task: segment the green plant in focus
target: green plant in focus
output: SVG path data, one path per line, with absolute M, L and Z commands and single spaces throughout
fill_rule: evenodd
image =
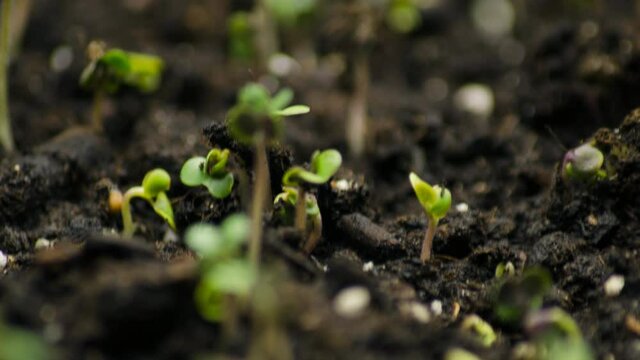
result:
M 306 192 L 305 185 L 319 185 L 327 182 L 338 170 L 342 163 L 342 156 L 337 150 L 331 149 L 321 151 L 316 151 L 312 154 L 310 166 L 309 170 L 299 166 L 293 167 L 286 171 L 282 179 L 283 186 L 296 188 L 297 192 L 297 202 L 295 208 L 295 214 L 294 225 L 297 230 L 304 234 L 306 225 Z
M 230 132 L 235 139 L 243 143 L 253 146 L 255 150 L 254 167 L 254 174 L 255 178 L 251 213 L 252 225 L 251 237 L 249 245 L 249 258 L 253 264 L 258 265 L 261 244 L 262 230 L 262 218 L 267 198 L 270 202 L 270 187 L 268 161 L 266 149 L 269 144 L 282 138 L 284 117 L 309 113 L 310 109 L 305 105 L 289 105 L 293 98 L 293 91 L 289 89 L 282 89 L 273 96 L 269 92 L 264 86 L 256 83 L 250 83 L 242 88 L 238 93 L 237 104 L 229 112 L 227 118 L 227 125 Z
M 226 316 L 234 304 L 246 302 L 256 281 L 257 275 L 257 270 L 248 260 L 241 256 L 241 247 L 246 241 L 249 234 L 250 221 L 245 215 L 237 214 L 227 217 L 219 227 L 208 224 L 196 224 L 189 227 L 185 233 L 185 241 L 187 246 L 199 256 L 200 280 L 195 292 L 195 300 L 198 310 L 205 319 L 216 322 L 223 321 Z
M 226 168 L 230 152 L 228 149 L 219 149 L 215 148 L 210 151 L 206 157 L 193 157 L 186 161 L 181 168 L 180 177 L 182 183 L 190 187 L 201 186 L 205 186 L 213 197 L 220 199 L 227 197 L 232 191 L 234 183 L 234 175 Z
M 148 172 L 143 179 L 141 186 L 136 186 L 129 189 L 124 195 L 121 210 L 123 225 L 123 235 L 128 236 L 134 235 L 135 230 L 135 226 L 132 219 L 131 208 L 131 200 L 134 198 L 140 198 L 145 200 L 152 206 L 154 211 L 168 223 L 171 228 L 175 230 L 175 225 L 173 211 L 170 201 L 165 192 L 170 189 L 171 181 L 170 175 L 164 169 L 155 169 Z
M 9 110 L 8 91 L 8 74 L 10 59 L 10 50 L 11 46 L 10 41 L 11 38 L 10 33 L 11 29 L 10 22 L 12 11 L 12 0 L 3 0 L 1 9 L 0 40 L 0 142 L 5 152 L 10 153 L 14 151 L 14 143 Z
M 312 194 L 305 192 L 304 211 L 304 217 L 305 225 L 304 234 L 306 238 L 301 250 L 307 255 L 311 253 L 317 245 L 322 235 L 322 218 L 316 197 Z M 276 196 L 274 202 L 276 215 L 283 224 L 290 225 L 294 225 L 295 219 L 298 217 L 297 212 L 300 206 L 300 196 L 297 188 L 285 186 L 282 192 Z
M 570 150 L 564 156 L 561 170 L 562 177 L 565 182 L 575 181 L 580 182 L 589 182 L 607 178 L 607 173 L 603 168 L 604 160 L 604 156 L 602 152 L 590 143 L 586 143 L 578 147 Z
M 104 44 L 95 41 L 89 44 L 88 51 L 90 61 L 83 71 L 80 78 L 80 84 L 83 88 L 94 92 L 94 100 L 92 114 L 93 127 L 98 131 L 102 129 L 102 104 L 106 95 L 115 93 L 123 85 L 135 88 L 144 93 L 150 93 L 156 91 L 160 84 L 164 63 L 162 59 L 156 56 L 117 49 L 105 50 Z
M 432 186 L 418 177 L 413 171 L 409 176 L 409 180 L 420 203 L 425 211 L 429 221 L 427 231 L 422 246 L 420 259 L 423 263 L 429 261 L 431 254 L 433 239 L 435 235 L 439 221 L 445 217 L 451 205 L 451 195 L 448 189 L 438 186 Z

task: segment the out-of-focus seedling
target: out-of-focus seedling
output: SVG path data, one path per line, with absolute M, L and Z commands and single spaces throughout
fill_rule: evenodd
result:
M 551 277 L 546 269 L 535 267 L 526 270 L 521 276 L 507 278 L 505 282 L 500 285 L 497 292 L 494 307 L 494 313 L 498 319 L 504 324 L 513 325 L 519 324 L 527 313 L 536 311 L 542 307 L 543 299 L 551 287 L 552 283 Z
M 297 105 L 289 106 L 293 98 L 293 92 L 289 89 L 282 89 L 272 97 L 265 87 L 256 83 L 250 83 L 242 88 L 238 94 L 237 104 L 229 111 L 227 119 L 229 131 L 236 140 L 253 146 L 255 150 L 254 167 L 254 174 L 255 178 L 251 213 L 252 225 L 251 237 L 249 245 L 249 257 L 256 266 L 259 262 L 259 257 L 262 232 L 262 217 L 267 197 L 270 201 L 270 187 L 268 161 L 266 149 L 269 144 L 280 139 L 283 131 L 283 117 L 304 114 L 310 111 L 309 107 L 304 105 Z
M 151 55 L 124 51 L 120 49 L 105 50 L 104 44 L 95 41 L 90 43 L 87 51 L 90 61 L 83 71 L 80 78 L 80 85 L 84 88 L 94 92 L 94 99 L 92 111 L 92 122 L 95 130 L 100 131 L 102 127 L 102 106 L 106 95 L 116 93 L 122 84 L 135 88 L 144 93 L 150 93 L 156 91 L 160 84 L 164 63 L 161 58 Z
M 404 34 L 409 33 L 416 29 L 421 23 L 421 16 L 419 7 L 417 5 L 415 0 L 391 0 L 386 13 L 386 22 L 390 29 L 398 33 Z
M 594 359 L 593 353 L 585 340 L 579 327 L 570 315 L 560 308 L 555 307 L 548 309 L 540 310 L 529 314 L 525 320 L 524 327 L 528 334 L 534 337 L 534 341 L 536 345 L 536 359 L 547 360 L 589 360 Z
M 152 206 L 154 211 L 168 223 L 171 228 L 175 230 L 175 225 L 173 211 L 170 201 L 166 194 L 170 187 L 171 181 L 170 176 L 164 169 L 155 169 L 148 172 L 143 179 L 141 186 L 136 186 L 131 188 L 125 192 L 122 203 L 121 210 L 123 225 L 123 235 L 128 236 L 134 235 L 135 230 L 135 226 L 132 219 L 131 206 L 131 200 L 134 198 L 140 198 L 145 200 Z
M 497 336 L 491 325 L 477 315 L 473 314 L 466 317 L 461 324 L 461 329 L 464 331 L 468 331 L 472 333 L 479 341 L 482 344 L 486 347 L 490 347 L 497 340 Z
M 198 255 L 201 278 L 195 292 L 195 300 L 198 310 L 205 319 L 215 322 L 226 321 L 233 321 L 228 316 L 234 317 L 233 310 L 233 305 L 246 302 L 255 284 L 257 276 L 257 269 L 241 255 L 241 247 L 247 240 L 250 220 L 245 215 L 238 214 L 227 217 L 219 227 L 209 224 L 196 224 L 189 227 L 185 233 L 185 244 Z
M 277 23 L 289 27 L 295 25 L 303 16 L 311 14 L 315 9 L 318 0 L 265 0 L 267 6 Z
M 215 148 L 210 151 L 206 157 L 193 157 L 186 161 L 182 167 L 180 174 L 180 178 L 183 184 L 193 187 L 198 186 L 205 186 L 213 197 L 220 199 L 227 197 L 232 191 L 234 183 L 234 175 L 226 168 L 230 152 L 228 149 L 219 149 Z
M 504 277 L 510 277 L 515 275 L 515 268 L 512 262 L 508 261 L 507 263 L 502 262 L 498 264 L 495 270 L 495 278 L 497 279 L 501 279 Z
M 322 235 L 322 219 L 316 198 L 313 194 L 305 193 L 304 212 L 305 227 L 304 232 L 306 239 L 302 247 L 302 251 L 308 255 L 315 249 Z M 294 221 L 297 217 L 297 213 L 300 201 L 300 196 L 297 188 L 284 186 L 282 192 L 276 196 L 274 203 L 277 217 L 286 225 L 293 225 Z M 305 223 L 309 224 L 308 228 Z
M 255 56 L 253 41 L 254 32 L 251 26 L 249 13 L 239 11 L 232 14 L 227 22 L 227 28 L 229 41 L 228 48 L 229 54 L 231 58 L 243 61 L 251 61 Z
M 590 143 L 585 144 L 570 150 L 565 154 L 562 165 L 562 177 L 565 182 L 589 182 L 604 179 L 608 176 L 603 168 L 604 160 L 604 156 L 602 152 Z
M 452 348 L 447 351 L 444 356 L 444 360 L 481 360 L 481 358 L 473 353 L 469 351 L 462 348 Z
M 14 143 L 9 112 L 8 91 L 8 71 L 10 59 L 10 38 L 10 24 L 12 9 L 12 1 L 2 0 L 0 32 L 0 142 L 5 152 L 10 154 L 14 149 Z
M 282 184 L 287 187 L 296 187 L 298 195 L 295 214 L 294 225 L 299 232 L 304 233 L 306 225 L 306 195 L 305 184 L 319 185 L 327 182 L 337 171 L 342 163 L 342 156 L 337 150 L 331 149 L 322 151 L 315 151 L 312 156 L 309 170 L 299 166 L 293 167 L 286 171 L 282 179 Z
M 410 182 L 419 201 L 426 213 L 429 221 L 427 231 L 422 246 L 420 260 L 424 263 L 428 261 L 431 257 L 432 245 L 439 221 L 445 217 L 451 205 L 451 195 L 448 189 L 438 186 L 432 186 L 418 177 L 413 171 L 409 176 Z
M 54 354 L 52 350 L 40 336 L 30 331 L 7 324 L 0 317 L 0 359 L 7 360 L 21 360 L 25 359 L 34 360 L 45 360 L 54 358 Z

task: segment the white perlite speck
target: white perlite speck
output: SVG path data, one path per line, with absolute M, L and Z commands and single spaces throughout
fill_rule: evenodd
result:
M 371 296 L 367 288 L 363 286 L 353 286 L 344 289 L 337 294 L 333 301 L 333 307 L 335 312 L 339 315 L 346 318 L 353 318 L 357 317 L 363 313 L 369 305 L 371 300 Z
M 459 213 L 464 213 L 469 211 L 469 206 L 468 204 L 463 202 L 456 205 L 456 211 L 461 212 Z
M 624 276 L 614 274 L 609 277 L 606 281 L 604 285 L 604 289 L 606 296 L 610 297 L 614 297 L 619 295 L 623 288 L 624 288 L 625 282 Z
M 373 270 L 374 268 L 374 263 L 371 261 L 364 263 L 362 270 L 365 272 L 369 272 Z
M 1 270 L 5 268 L 8 262 L 8 259 L 6 255 L 1 251 L 0 252 L 0 270 Z
M 443 310 L 443 305 L 441 301 L 439 300 L 433 300 L 430 305 L 430 308 L 432 312 L 435 316 L 438 316 L 442 314 Z

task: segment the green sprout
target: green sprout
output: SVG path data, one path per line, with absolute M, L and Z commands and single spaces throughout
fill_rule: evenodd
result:
M 564 181 L 569 181 L 588 182 L 596 180 L 605 179 L 607 175 L 606 171 L 602 168 L 604 163 L 604 156 L 602 152 L 590 143 L 586 143 L 578 147 L 570 150 L 565 154 L 562 165 L 562 177 Z
M 219 149 L 215 148 L 210 151 L 206 157 L 193 157 L 186 161 L 182 167 L 180 174 L 181 183 L 191 187 L 200 186 L 205 186 L 213 197 L 220 199 L 227 197 L 231 193 L 234 183 L 234 176 L 226 167 L 230 153 L 228 149 Z
M 494 314 L 503 324 L 519 324 L 527 314 L 538 310 L 542 307 L 544 297 L 551 287 L 552 283 L 551 277 L 548 271 L 542 268 L 534 267 L 526 270 L 521 276 L 515 277 L 508 277 L 499 287 L 496 296 L 494 307 Z
M 270 196 L 270 187 L 268 161 L 266 147 L 271 143 L 280 139 L 283 131 L 283 117 L 305 114 L 311 110 L 305 105 L 289 105 L 293 98 L 293 92 L 289 89 L 282 89 L 272 97 L 264 86 L 256 83 L 250 83 L 242 88 L 238 94 L 237 104 L 228 112 L 228 128 L 233 137 L 239 141 L 253 146 L 255 150 L 254 166 L 255 182 L 251 212 L 252 224 L 251 238 L 249 245 L 249 257 L 256 266 L 259 262 L 260 246 L 262 234 L 262 216 L 266 201 Z
M 584 339 L 581 330 L 572 317 L 563 310 L 557 307 L 541 310 L 529 314 L 525 320 L 524 326 L 526 331 L 534 337 L 537 359 L 546 360 L 558 360 L 562 359 L 579 360 L 589 360 L 594 358 L 593 354 L 589 346 Z
M 105 52 L 104 45 L 98 42 L 92 42 L 89 46 L 89 53 L 90 61 L 83 71 L 80 78 L 80 84 L 83 88 L 94 91 L 94 99 L 92 113 L 92 120 L 94 128 L 98 131 L 102 128 L 102 106 L 106 94 L 114 94 L 123 85 L 133 87 L 144 93 L 150 93 L 156 91 L 160 85 L 161 75 L 164 68 L 164 63 L 162 59 L 156 56 L 133 52 L 129 52 L 118 49 L 111 49 Z
M 465 331 L 471 332 L 485 347 L 489 347 L 494 344 L 497 339 L 497 336 L 491 325 L 480 317 L 477 315 L 473 314 L 466 317 L 461 324 L 461 329 Z
M 232 13 L 227 22 L 227 28 L 229 40 L 228 49 L 230 57 L 244 61 L 248 61 L 254 58 L 255 54 L 252 37 L 253 39 L 254 32 L 251 26 L 249 13 L 241 11 Z
M 315 249 L 322 235 L 322 219 L 316 198 L 313 194 L 305 193 L 304 209 L 305 233 L 306 239 L 302 247 L 302 251 L 308 255 Z M 283 191 L 275 197 L 274 204 L 276 207 L 276 213 L 279 219 L 286 225 L 294 225 L 294 220 L 298 217 L 297 212 L 299 208 L 300 198 L 298 189 L 294 187 L 283 186 Z M 311 224 L 307 229 L 306 223 Z
M 504 262 L 500 262 L 497 266 L 495 270 L 495 278 L 497 279 L 501 279 L 504 277 L 510 277 L 515 275 L 515 267 L 511 261 L 509 261 L 505 263 Z
M 403 34 L 409 33 L 416 29 L 421 23 L 421 17 L 420 10 L 415 0 L 392 0 L 386 12 L 386 19 L 387 25 L 394 31 Z
M 8 71 L 10 59 L 10 34 L 11 28 L 10 23 L 13 1 L 5 0 L 2 2 L 0 32 L 0 142 L 5 152 L 9 153 L 13 152 L 15 147 L 12 133 L 11 122 L 9 111 L 8 92 Z
M 317 0 L 264 0 L 268 9 L 278 23 L 289 27 L 295 24 L 304 16 L 313 13 L 317 4 Z
M 123 223 L 123 235 L 130 236 L 134 234 L 135 228 L 132 218 L 130 203 L 133 198 L 140 198 L 145 200 L 152 206 L 154 211 L 168 223 L 171 228 L 175 230 L 175 225 L 172 206 L 170 201 L 166 194 L 170 187 L 171 180 L 169 175 L 164 169 L 155 169 L 148 172 L 143 179 L 141 186 L 136 186 L 131 188 L 124 194 L 121 211 Z
M 329 149 L 321 152 L 317 151 L 314 152 L 311 159 L 310 170 L 306 170 L 305 168 L 298 166 L 293 167 L 286 171 L 282 179 L 283 186 L 288 187 L 295 187 L 298 194 L 295 215 L 294 225 L 299 232 L 304 233 L 306 225 L 306 200 L 304 184 L 319 185 L 327 182 L 337 171 L 342 163 L 342 156 L 337 150 Z
M 418 177 L 413 171 L 409 176 L 410 182 L 419 201 L 426 213 L 429 221 L 428 228 L 422 246 L 420 260 L 424 263 L 430 260 L 433 240 L 439 221 L 445 217 L 451 205 L 451 195 L 448 189 L 438 186 L 432 186 Z
M 256 268 L 248 261 L 241 256 L 241 248 L 249 235 L 250 221 L 245 215 L 235 214 L 225 219 L 220 227 L 203 223 L 190 226 L 185 233 L 185 244 L 199 256 L 200 279 L 195 292 L 195 302 L 200 313 L 205 319 L 215 322 L 223 321 L 228 314 L 229 302 L 242 302 L 247 300 L 255 284 L 257 277 Z

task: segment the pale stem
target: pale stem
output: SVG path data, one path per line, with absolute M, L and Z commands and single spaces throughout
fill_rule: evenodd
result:
M 96 132 L 103 132 L 103 124 L 102 117 L 103 105 L 105 101 L 105 95 L 104 91 L 100 90 L 96 90 L 93 101 L 92 108 L 92 126 Z
M 367 107 L 369 87 L 370 80 L 368 52 L 361 50 L 356 53 L 354 61 L 354 91 L 349 104 L 346 134 L 348 144 L 351 155 L 357 158 L 361 157 L 365 150 L 367 135 Z
M 420 259 L 424 264 L 430 260 L 431 256 L 433 241 L 434 236 L 435 236 L 438 224 L 438 221 L 432 218 L 429 218 L 429 222 L 427 230 L 423 241 Z
M 257 269 L 260 261 L 260 256 L 262 236 L 262 219 L 268 192 L 267 186 L 269 186 L 269 172 L 267 159 L 265 135 L 262 133 L 256 136 L 255 141 L 255 156 L 254 163 L 255 179 L 253 196 L 251 213 L 252 229 L 250 237 L 249 250 L 249 258 L 252 263 Z
M 123 236 L 129 237 L 133 235 L 135 231 L 135 226 L 133 222 L 132 217 L 130 202 L 135 197 L 145 198 L 146 200 L 146 195 L 144 191 L 144 188 L 140 186 L 137 186 L 130 189 L 124 194 L 121 211 L 123 224 Z
M 320 214 L 314 217 L 311 226 L 311 230 L 303 247 L 303 253 L 308 256 L 315 248 L 318 244 L 321 238 L 322 232 L 322 218 Z
M 12 0 L 2 0 L 2 11 L 0 29 L 0 141 L 6 153 L 11 153 L 14 149 L 14 143 L 9 112 L 8 93 L 8 75 L 10 56 L 10 24 Z
M 297 201 L 295 207 L 295 213 L 294 224 L 295 228 L 298 232 L 304 236 L 306 229 L 306 193 L 305 189 L 300 186 L 298 188 L 298 196 Z
M 254 14 L 256 21 L 256 45 L 263 72 L 267 69 L 269 60 L 278 50 L 279 46 L 276 25 L 270 13 L 265 0 L 257 0 L 255 7 Z

